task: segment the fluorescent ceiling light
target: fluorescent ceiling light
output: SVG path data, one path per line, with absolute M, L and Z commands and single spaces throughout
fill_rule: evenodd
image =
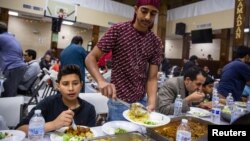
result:
M 73 25 L 75 23 L 68 21 L 63 21 L 62 24 L 69 25 Z
M 247 33 L 249 32 L 249 28 L 244 28 L 244 32 Z
M 18 16 L 18 12 L 10 11 L 9 10 L 8 14 L 14 16 Z

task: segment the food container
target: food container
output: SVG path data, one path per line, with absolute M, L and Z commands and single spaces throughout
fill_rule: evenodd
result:
M 128 132 L 128 133 L 113 135 L 108 135 L 94 138 L 86 140 L 84 141 L 157 141 L 149 137 L 138 132 Z
M 154 128 L 147 128 L 147 135 L 158 141 L 175 141 L 176 131 L 178 126 L 180 125 L 181 121 L 182 118 L 188 119 L 188 125 L 190 126 L 192 137 L 192 141 L 207 141 L 208 125 L 212 125 L 214 124 L 208 121 L 198 118 L 189 116 L 180 116 L 178 117 L 172 118 L 170 123 L 166 125 L 160 127 Z

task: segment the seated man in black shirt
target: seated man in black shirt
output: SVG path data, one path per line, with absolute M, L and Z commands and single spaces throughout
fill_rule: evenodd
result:
M 87 102 L 79 98 L 78 96 L 82 87 L 83 83 L 80 70 L 77 65 L 68 65 L 62 68 L 58 74 L 58 78 L 57 85 L 59 93 L 55 95 L 48 97 L 43 100 L 35 107 L 31 111 L 17 126 L 16 129 L 24 131 L 28 134 L 28 124 L 36 109 L 41 109 L 43 116 L 45 120 L 45 132 L 48 132 L 59 129 L 59 128 L 71 125 L 73 118 L 77 125 L 91 126 L 95 126 L 96 120 L 96 112 L 94 106 Z

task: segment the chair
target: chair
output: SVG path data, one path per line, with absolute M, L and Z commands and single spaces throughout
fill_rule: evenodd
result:
M 104 97 L 101 93 L 80 93 L 79 96 L 82 100 L 83 99 L 91 104 L 95 107 L 96 113 L 96 125 L 102 126 L 101 125 L 106 122 L 106 119 L 108 111 L 108 107 L 107 102 L 108 104 L 108 99 L 105 95 Z
M 37 105 L 33 104 L 30 104 L 32 105 L 28 105 L 27 109 L 27 113 L 28 113 Z
M 24 102 L 24 97 L 18 96 L 16 97 L 8 97 L 0 98 L 0 112 L 2 116 L 3 116 L 6 121 L 7 126 L 11 128 L 15 127 L 20 121 L 21 113 L 21 106 Z
M 108 107 L 107 105 L 108 99 L 105 95 L 104 97 L 101 93 L 80 93 L 79 96 L 82 100 L 83 99 L 88 102 L 92 104 L 93 105 L 94 105 L 96 112 L 96 114 L 104 114 L 108 113 Z

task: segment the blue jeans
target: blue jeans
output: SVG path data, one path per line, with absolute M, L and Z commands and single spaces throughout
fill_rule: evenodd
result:
M 109 99 L 108 102 L 108 107 L 109 111 L 108 112 L 108 116 L 107 120 L 110 121 L 120 120 L 127 121 L 123 116 L 123 112 L 128 109 L 128 107 L 119 102 L 112 99 Z M 147 102 L 147 97 L 145 96 L 144 98 L 139 101 L 137 101 L 145 106 L 146 106 Z

